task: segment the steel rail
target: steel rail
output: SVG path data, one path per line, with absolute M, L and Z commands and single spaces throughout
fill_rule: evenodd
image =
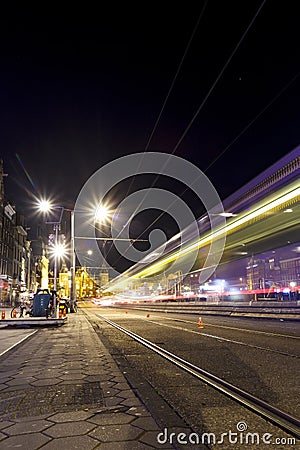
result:
M 283 430 L 289 433 L 300 440 L 300 420 L 279 409 L 256 397 L 248 392 L 241 389 L 202 369 L 155 344 L 139 335 L 96 313 L 97 316 L 108 324 L 122 332 L 141 344 L 158 354 L 167 360 L 195 377 L 199 379 L 225 395 L 231 398 L 260 416 L 267 419 Z

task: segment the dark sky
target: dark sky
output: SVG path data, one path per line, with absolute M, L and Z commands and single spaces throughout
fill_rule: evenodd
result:
M 4 161 L 6 194 L 21 208 L 29 208 L 34 196 L 54 196 L 57 203 L 72 207 L 83 185 L 92 174 L 105 164 L 121 156 L 146 150 L 171 153 L 189 160 L 206 173 L 223 199 L 299 144 L 299 25 L 298 1 L 209 0 L 196 2 L 179 2 L 115 3 L 108 7 L 81 4 L 65 9 L 49 4 L 43 7 L 15 6 L 13 10 L 2 12 L 0 20 L 1 47 L 0 70 L 0 134 L 1 156 Z M 148 142 L 178 68 L 179 72 L 152 139 Z M 262 4 L 263 6 L 247 32 L 247 28 Z M 189 126 L 188 132 L 177 147 L 179 141 Z M 201 14 L 197 29 L 193 32 Z

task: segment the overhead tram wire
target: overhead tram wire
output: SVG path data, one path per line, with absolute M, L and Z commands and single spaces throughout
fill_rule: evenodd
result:
M 289 82 L 285 84 L 285 85 L 260 111 L 236 136 L 220 153 L 203 171 L 205 173 L 236 141 L 245 133 L 262 114 L 281 96 L 296 80 L 300 75 L 299 71 Z M 181 196 L 187 192 L 188 187 L 181 192 Z M 157 217 L 151 225 L 155 223 L 161 216 Z M 176 200 L 171 204 L 172 206 L 176 201 Z
M 175 146 L 170 154 L 170 156 L 174 154 L 188 132 L 213 91 L 215 87 L 221 78 L 223 74 L 254 23 L 256 19 L 266 2 L 266 0 L 263 0 L 261 4 L 254 15 L 249 24 L 231 53 L 229 57 L 223 66 L 217 77 L 201 103 L 199 107 L 193 117 Z M 144 154 L 146 152 L 152 139 L 154 133 L 157 127 L 162 114 L 168 99 L 174 86 L 176 80 L 194 36 L 197 28 L 202 17 L 207 3 L 207 0 L 200 14 L 200 15 L 187 46 L 174 78 L 164 102 L 152 132 L 145 148 Z M 150 224 L 144 231 L 144 232 L 148 230 L 157 220 L 163 216 L 163 212 L 152 224 Z M 158 174 L 150 187 L 154 186 L 160 174 Z M 134 217 L 134 212 L 127 222 L 125 226 L 130 222 L 132 217 Z M 136 209 L 142 204 L 142 200 Z M 167 164 L 168 158 L 165 164 Z M 145 199 L 147 192 L 144 197 Z M 130 186 L 133 184 L 131 182 Z
M 193 39 L 196 32 L 205 10 L 208 0 L 206 0 L 198 19 L 195 26 L 191 36 L 185 50 L 172 82 L 159 114 L 149 138 L 144 151 L 145 152 L 148 150 L 149 146 L 157 127 L 164 110 L 166 105 L 174 86 L 182 66 L 187 54 Z
M 222 156 L 223 156 L 226 151 L 244 134 L 259 117 L 282 95 L 283 91 L 284 92 L 294 83 L 299 76 L 300 72 L 298 72 L 272 99 L 272 100 L 268 102 L 258 114 L 240 131 L 237 135 L 216 157 L 206 168 L 204 171 L 205 172 L 210 168 L 211 168 L 216 161 Z
M 174 154 L 194 122 L 196 118 L 204 106 L 210 95 L 214 89 L 235 54 L 251 28 L 261 10 L 266 2 L 266 0 L 263 0 L 261 4 L 252 19 L 235 47 L 224 65 L 218 75 L 216 79 L 209 90 L 204 99 L 191 120 L 181 137 L 178 141 L 170 155 Z M 192 39 L 195 33 L 196 29 L 203 14 L 206 3 L 197 22 L 197 24 L 193 32 L 190 40 L 188 46 L 189 47 Z M 160 118 L 165 105 L 171 91 L 174 85 L 173 82 L 162 108 L 159 118 Z M 154 181 L 151 186 L 152 188 L 157 180 L 159 175 L 157 175 Z M 187 50 L 180 64 L 180 68 L 181 68 L 185 55 L 186 57 Z M 150 142 L 150 138 L 149 140 L 146 149 L 147 149 Z M 154 129 L 156 128 L 158 123 L 158 119 Z M 179 70 L 178 70 L 175 77 L 177 77 Z M 151 138 L 152 138 L 154 131 L 152 131 Z M 167 160 L 165 164 L 167 164 Z
M 153 128 L 152 132 L 151 132 L 147 143 L 145 147 L 144 152 L 145 153 L 147 152 L 151 141 L 156 130 L 168 100 L 174 87 L 175 83 L 177 79 L 190 47 L 203 15 L 208 2 L 208 0 L 206 0 L 200 13 L 189 40 L 185 49 L 182 57 L 178 67 L 172 81 L 156 121 Z M 141 204 L 140 203 L 127 221 L 125 227 L 130 223 L 136 212 Z M 133 183 L 135 176 L 134 176 L 130 183 L 125 196 L 126 198 L 129 193 Z M 154 182 L 151 187 L 153 188 Z M 140 164 L 137 169 L 138 171 Z M 119 232 L 118 236 L 121 234 Z M 156 222 L 154 221 L 153 225 Z M 108 255 L 110 251 L 109 249 Z
M 209 97 L 212 92 L 222 76 L 224 72 L 246 36 L 256 19 L 261 10 L 266 2 L 266 0 L 263 0 L 260 6 L 242 36 L 224 65 L 205 97 L 188 125 L 185 130 L 181 137 L 178 141 L 171 154 L 174 154 L 188 132 L 195 120 L 205 104 Z

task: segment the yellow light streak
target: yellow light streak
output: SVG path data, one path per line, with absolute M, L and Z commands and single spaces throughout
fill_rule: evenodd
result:
M 171 262 L 175 260 L 180 257 L 182 257 L 188 253 L 198 249 L 199 248 L 210 243 L 212 239 L 219 238 L 225 234 L 227 234 L 235 229 L 248 222 L 291 200 L 300 195 L 300 187 L 290 192 L 277 199 L 270 202 L 269 204 L 265 205 L 250 213 L 246 213 L 243 217 L 235 220 L 230 224 L 213 233 L 210 234 L 206 237 L 201 239 L 195 243 L 189 246 L 184 249 L 182 249 L 159 262 L 155 263 L 134 276 L 136 278 L 144 277 L 148 274 L 158 271 L 162 266 Z
M 251 211 L 244 212 L 242 216 L 233 218 L 226 226 L 221 228 L 186 247 L 166 257 L 162 260 L 155 263 L 129 278 L 144 278 L 152 275 L 159 271 L 165 265 L 170 263 L 179 258 L 183 257 L 189 253 L 199 249 L 199 248 L 208 244 L 214 239 L 218 239 L 225 235 L 234 231 L 238 228 L 259 217 L 293 200 L 300 196 L 300 192 L 299 181 L 298 181 L 290 186 L 286 187 L 276 194 L 280 196 L 275 199 L 273 194 L 273 200 L 269 198 L 263 201 L 268 203 L 258 207 L 254 206 Z M 110 290 L 119 286 L 124 283 L 124 280 L 120 280 L 114 285 L 113 281 L 110 286 Z M 285 191 L 289 188 L 289 192 Z M 296 185 L 295 189 L 292 188 Z

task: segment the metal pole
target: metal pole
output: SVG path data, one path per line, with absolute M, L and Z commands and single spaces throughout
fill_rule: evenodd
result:
M 55 317 L 57 316 L 57 310 L 56 312 L 57 303 L 56 299 L 57 283 L 57 255 L 55 252 L 54 267 L 54 289 L 53 302 L 53 306 Z M 55 232 L 55 246 L 57 249 L 58 243 L 58 232 L 59 224 L 55 224 L 54 226 Z
M 71 214 L 71 265 L 72 263 L 71 270 L 71 282 L 70 303 L 70 310 L 71 312 L 75 312 L 74 306 L 76 303 L 76 285 L 75 281 L 76 269 L 76 261 L 75 246 L 74 225 L 74 212 L 72 209 Z
M 27 255 L 28 253 L 28 266 L 27 283 L 27 287 L 28 291 L 30 290 L 31 286 L 31 255 L 30 250 L 29 248 Z

